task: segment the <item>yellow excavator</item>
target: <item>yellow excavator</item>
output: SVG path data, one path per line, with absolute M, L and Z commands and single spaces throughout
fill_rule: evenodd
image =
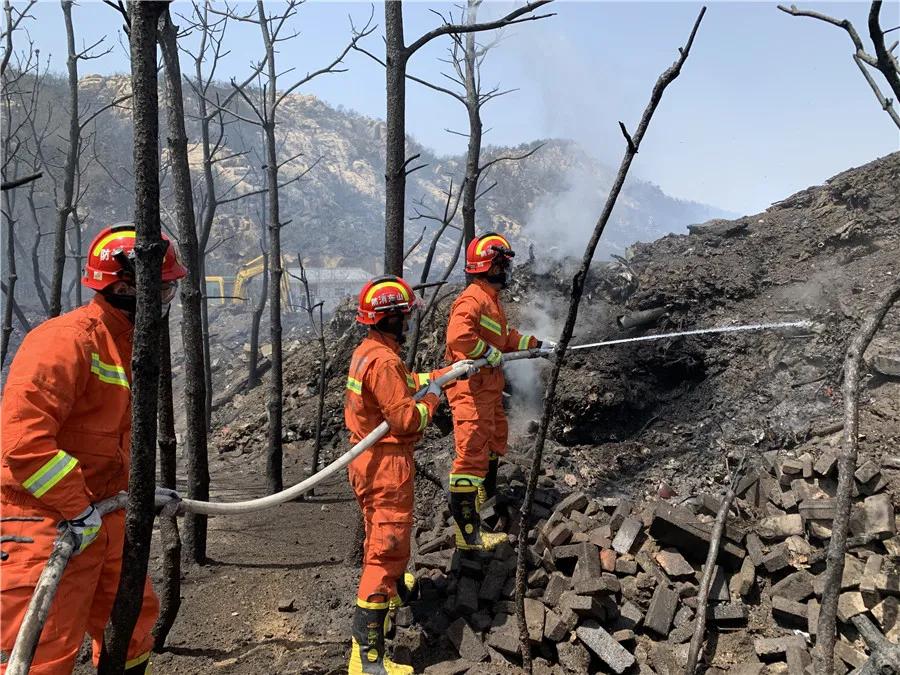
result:
M 234 304 L 245 304 L 251 299 L 248 294 L 247 283 L 262 274 L 265 268 L 263 256 L 260 256 L 242 265 L 234 277 L 229 277 L 218 275 L 209 275 L 205 276 L 206 294 L 209 304 L 218 305 L 224 305 L 229 301 Z M 290 312 L 294 311 L 294 304 L 291 294 L 291 289 L 287 272 L 282 273 L 281 283 L 282 299 L 282 305 L 286 311 Z M 285 261 L 282 256 L 282 269 L 285 269 Z M 227 293 L 230 284 L 231 292 Z

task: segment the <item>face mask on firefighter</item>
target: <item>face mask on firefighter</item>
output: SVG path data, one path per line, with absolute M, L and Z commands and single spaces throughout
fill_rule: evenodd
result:
M 514 255 L 514 253 L 508 249 L 501 249 L 501 247 L 494 247 L 500 250 L 501 254 L 496 259 L 485 277 L 490 283 L 499 285 L 502 288 L 506 288 L 509 282 L 511 275 L 511 260 Z

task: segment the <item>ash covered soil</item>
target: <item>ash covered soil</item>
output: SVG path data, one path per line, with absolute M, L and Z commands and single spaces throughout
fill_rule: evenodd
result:
M 806 472 L 806 465 L 838 449 L 842 419 L 841 368 L 847 343 L 880 292 L 900 271 L 900 152 L 834 177 L 824 185 L 799 192 L 758 215 L 691 226 L 691 232 L 633 246 L 626 257 L 592 267 L 573 344 L 696 328 L 773 321 L 810 320 L 810 327 L 785 331 L 687 337 L 568 354 L 561 376 L 556 412 L 544 455 L 543 504 L 536 515 L 546 521 L 566 494 L 582 492 L 589 501 L 572 517 L 574 543 L 609 546 L 626 517 L 639 521 L 644 533 L 622 554 L 621 590 L 609 593 L 618 610 L 599 615 L 578 613 L 578 632 L 594 617 L 612 633 L 614 626 L 633 634 L 614 636 L 639 662 L 626 672 L 676 672 L 652 654 L 662 644 L 674 655 L 683 644 L 637 625 L 622 629 L 615 617 L 628 600 L 646 614 L 656 587 L 671 585 L 679 594 L 681 627 L 691 615 L 690 591 L 643 565 L 671 544 L 648 535 L 660 497 L 705 521 L 702 495 L 719 495 L 742 453 L 761 487 L 744 492 L 738 502 L 745 533 L 762 518 L 794 513 L 800 508 L 776 495 L 767 500 L 773 481 L 790 492 L 797 460 L 809 489 L 798 486 L 801 497 L 828 499 L 834 474 Z M 290 503 L 260 514 L 210 520 L 209 565 L 184 569 L 182 608 L 165 652 L 153 658 L 158 673 L 327 673 L 344 669 L 358 568 L 344 560 L 351 548 L 358 510 L 343 473 L 307 501 Z M 449 412 L 444 405 L 418 453 L 417 506 L 413 564 L 429 593 L 429 602 L 414 608 L 400 632 L 398 657 L 430 672 L 512 672 L 517 661 L 494 637 L 504 630 L 503 596 L 462 609 L 460 565 L 445 543 L 448 521 L 442 492 L 452 453 Z M 265 387 L 246 391 L 241 353 L 246 316 L 223 312 L 217 325 L 214 430 L 209 444 L 214 499 L 237 500 L 263 495 L 266 445 Z M 900 379 L 886 375 L 900 358 L 900 308 L 893 308 L 866 354 L 860 401 L 860 465 L 869 460 L 881 471 L 876 482 L 860 486 L 860 498 L 887 493 L 895 511 L 900 501 L 900 472 L 890 467 L 900 452 Z M 760 570 L 750 595 L 730 598 L 748 604 L 749 618 L 734 632 L 723 632 L 710 641 L 709 672 L 726 672 L 738 663 L 769 662 L 754 672 L 786 672 L 784 660 L 755 650 L 755 639 L 790 635 L 791 628 L 772 620 L 768 589 L 790 572 L 821 573 L 823 540 L 812 535 L 805 519 L 802 539 L 812 547 L 787 570 Z M 297 331 L 287 343 L 285 359 L 285 484 L 293 484 L 310 471 L 317 396 L 318 345 Z M 511 501 L 498 505 L 492 524 L 521 537 L 515 512 L 539 414 L 546 363 L 527 362 L 509 370 L 510 452 L 502 477 Z M 505 299 L 511 323 L 539 335 L 558 336 L 576 261 L 548 261 L 537 255 L 519 268 Z M 330 462 L 348 449 L 341 410 L 348 358 L 360 338 L 347 305 L 330 323 L 322 461 Z M 606 672 L 612 667 L 589 648 L 588 638 L 565 637 L 560 643 L 542 637 L 533 646 L 543 672 Z M 425 327 L 417 361 L 423 370 L 440 364 L 447 311 L 458 287 L 446 287 L 433 321 Z M 897 552 L 878 539 L 853 552 L 860 561 L 883 554 L 886 574 Z M 658 308 L 659 317 L 637 328 L 622 331 L 615 317 Z M 541 550 L 547 523 L 531 522 L 529 544 Z M 473 652 L 470 636 L 459 645 L 460 616 L 484 650 Z M 554 546 L 546 545 L 554 572 L 568 576 L 578 571 L 553 562 Z M 649 585 L 626 597 L 627 577 Z M 541 599 L 547 588 L 537 578 L 529 597 Z M 845 641 L 861 650 L 861 643 L 843 627 Z M 155 545 L 151 571 L 158 576 L 160 559 Z M 765 540 L 764 554 L 786 542 Z M 543 602 L 547 613 L 562 608 Z

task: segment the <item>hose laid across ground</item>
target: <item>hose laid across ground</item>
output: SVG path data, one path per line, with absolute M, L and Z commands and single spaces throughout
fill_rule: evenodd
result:
M 207 515 L 231 515 L 249 513 L 265 509 L 294 499 L 307 492 L 348 465 L 351 461 L 382 439 L 390 431 L 387 422 L 382 422 L 378 427 L 339 458 L 312 476 L 281 492 L 257 499 L 230 503 L 197 501 L 189 499 L 182 499 L 179 505 L 179 515 L 188 512 Z M 543 355 L 539 349 L 503 353 L 502 358 L 504 362 L 535 358 Z M 442 387 L 466 374 L 467 368 L 453 368 L 435 380 Z M 475 367 L 488 367 L 487 360 L 483 358 L 475 361 Z

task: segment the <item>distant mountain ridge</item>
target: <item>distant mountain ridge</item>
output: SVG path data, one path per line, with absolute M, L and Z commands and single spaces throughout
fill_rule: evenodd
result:
M 384 176 L 384 122 L 329 105 L 313 96 L 294 94 L 285 98 L 277 125 L 281 160 L 299 154 L 300 158 L 280 171 L 285 182 L 317 160 L 316 166 L 300 181 L 286 186 L 281 193 L 281 214 L 288 223 L 283 229 L 283 251 L 293 260 L 299 253 L 323 266 L 358 265 L 371 269 L 383 253 Z M 499 162 L 484 180 L 498 184 L 478 202 L 478 226 L 506 233 L 518 247 L 533 243 L 540 252 L 554 247 L 564 254 L 581 249 L 614 175 L 611 169 L 593 159 L 571 140 L 548 139 L 537 153 L 520 162 Z M 129 108 L 104 111 L 98 118 L 97 134 L 85 156 L 82 184 L 86 189 L 80 212 L 87 240 L 105 223 L 129 220 L 133 206 L 130 171 L 132 134 Z M 711 206 L 672 198 L 650 183 L 633 180 L 627 183 L 601 246 L 601 255 L 622 251 L 634 241 L 651 241 L 670 232 L 685 232 L 686 225 L 734 215 Z M 229 274 L 242 261 L 259 254 L 261 199 L 256 196 L 220 206 L 211 242 L 226 241 L 213 255 L 209 271 Z M 229 197 L 261 188 L 262 141 L 258 128 L 232 119 L 226 126 L 222 154 L 234 156 L 217 164 L 224 188 L 235 184 Z M 407 142 L 407 155 L 419 153 L 426 167 L 410 175 L 407 186 L 408 217 L 425 208 L 443 212 L 444 193 L 451 181 L 458 187 L 464 171 L 464 157 L 440 157 L 410 138 Z M 81 79 L 81 98 L 97 106 L 129 90 L 129 77 L 89 75 Z M 198 145 L 199 125 L 190 115 L 197 109 L 193 92 L 186 86 L 184 92 L 192 168 L 196 169 L 195 190 L 200 187 L 201 151 Z M 407 264 L 413 268 L 422 263 L 435 222 L 420 220 L 406 223 L 407 243 L 411 244 L 427 226 L 424 242 L 410 257 Z M 47 77 L 41 107 L 51 106 L 64 124 L 64 81 Z M 543 141 L 535 141 L 516 148 L 485 147 L 484 161 L 502 155 L 522 153 Z M 439 250 L 439 260 L 447 260 L 458 233 L 449 230 Z M 39 189 L 38 202 L 50 204 L 51 184 L 44 180 Z M 161 109 L 160 140 L 165 155 L 165 114 Z M 52 210 L 47 208 L 43 231 L 51 229 Z M 164 208 L 170 192 L 163 181 Z M 49 255 L 48 241 L 42 242 L 42 255 Z M 63 158 L 50 150 L 49 157 Z

